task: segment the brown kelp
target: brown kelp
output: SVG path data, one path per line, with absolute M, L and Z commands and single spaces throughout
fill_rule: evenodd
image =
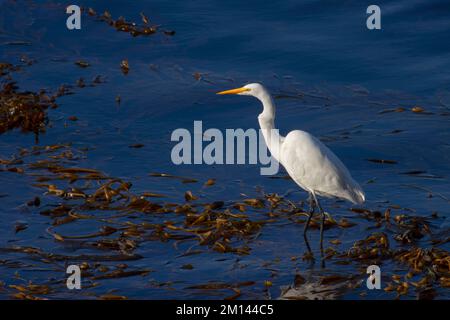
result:
M 13 66 L 12 64 L 0 62 L 0 78 L 2 81 L 0 91 L 0 134 L 12 129 L 19 128 L 24 132 L 32 132 L 37 135 L 41 132 L 45 131 L 45 126 L 47 119 L 45 110 L 50 107 L 56 108 L 55 100 L 55 96 L 48 95 L 45 91 L 35 92 L 19 91 L 18 87 L 11 77 L 11 72 L 19 70 L 21 66 Z
M 0 248 L 1 251 L 26 254 L 40 261 L 65 262 L 76 262 L 82 266 L 83 277 L 89 280 L 88 286 L 95 286 L 101 280 L 137 276 L 144 277 L 153 271 L 145 268 L 129 267 L 125 262 L 142 259 L 138 249 L 144 242 L 153 241 L 169 242 L 174 244 L 188 242 L 216 252 L 243 255 L 251 254 L 251 246 L 266 224 L 281 225 L 285 222 L 303 224 L 307 218 L 301 204 L 295 204 L 277 194 L 264 194 L 257 198 L 244 198 L 240 200 L 204 202 L 201 196 L 189 190 L 184 191 L 184 202 L 172 202 L 165 200 L 164 194 L 148 191 L 132 192 L 132 183 L 120 178 L 111 176 L 99 170 L 79 166 L 87 151 L 67 143 L 23 149 L 9 158 L 0 160 L 3 171 L 29 175 L 35 179 L 34 186 L 42 191 L 42 195 L 27 202 L 27 206 L 36 207 L 41 215 L 46 216 L 52 221 L 47 233 L 57 243 L 96 250 L 98 254 L 65 255 L 48 252 L 37 247 L 15 246 Z M 445 241 L 432 233 L 431 218 L 408 215 L 403 212 L 395 215 L 391 212 L 402 209 L 394 206 L 386 209 L 384 213 L 360 208 L 352 208 L 354 218 L 336 221 L 328 214 L 325 226 L 329 228 L 351 228 L 358 224 L 358 218 L 372 222 L 372 229 L 377 229 L 364 239 L 357 241 L 349 248 L 340 249 L 342 242 L 338 239 L 329 240 L 331 245 L 325 248 L 325 263 L 348 264 L 364 267 L 370 264 L 381 264 L 385 261 L 393 261 L 403 267 L 404 275 L 392 274 L 392 281 L 383 289 L 398 296 L 411 294 L 414 289 L 419 298 L 435 297 L 435 287 L 449 287 L 450 263 L 448 251 L 437 247 Z M 295 285 L 283 293 L 284 298 L 293 299 L 309 297 L 308 288 L 316 288 L 329 298 L 337 297 L 346 290 L 359 286 L 365 277 L 365 269 L 361 273 L 346 277 L 327 274 L 314 280 L 296 281 Z M 13 297 L 23 299 L 38 299 L 49 295 L 57 289 L 54 284 L 30 284 L 22 286 L 10 285 L 8 289 Z M 232 290 L 228 299 L 234 299 L 242 295 L 241 288 L 248 284 L 210 283 L 189 286 L 186 290 Z M 69 234 L 60 228 L 67 224 L 82 224 L 90 221 L 95 222 L 100 228 L 89 233 Z M 196 179 L 161 173 L 153 173 L 149 176 L 176 179 L 184 183 L 197 183 Z M 127 298 L 107 293 L 98 299 Z M 427 248 L 418 247 L 418 242 L 429 238 Z M 218 183 L 213 179 L 207 179 L 202 185 L 211 186 Z M 312 219 L 312 228 L 317 228 L 320 222 L 318 216 Z M 25 224 L 16 224 L 16 233 L 29 226 Z M 200 250 L 189 249 L 182 256 L 195 254 Z M 192 264 L 184 264 L 181 269 L 193 270 Z M 264 286 L 269 288 L 271 281 L 267 280 Z M 392 241 L 398 242 L 397 246 L 392 245 Z M 293 263 L 298 258 L 292 256 Z
M 87 12 L 88 16 L 94 17 L 98 20 L 106 23 L 120 32 L 124 32 L 128 33 L 134 37 L 141 36 L 149 36 L 154 34 L 159 33 L 163 34 L 167 36 L 171 36 L 175 35 L 175 31 L 171 30 L 161 29 L 161 26 L 156 24 L 152 24 L 149 18 L 143 13 L 140 14 L 141 18 L 142 24 L 139 24 L 135 22 L 128 21 L 122 16 L 116 19 L 114 19 L 109 11 L 105 11 L 101 14 L 97 13 L 93 8 L 82 9 Z
M 27 91 L 21 91 L 16 83 L 12 78 L 12 72 L 20 70 L 24 66 L 15 66 L 11 64 L 0 62 L 0 135 L 10 130 L 19 129 L 25 133 L 34 133 L 37 141 L 39 134 L 45 132 L 48 122 L 47 109 L 51 108 L 54 109 L 58 107 L 56 102 L 57 98 L 72 93 L 71 89 L 72 85 L 62 85 L 53 92 L 49 92 L 43 89 L 37 92 Z M 81 88 L 85 87 L 87 83 L 82 79 L 77 80 L 77 86 Z M 92 81 L 92 87 L 99 82 L 97 78 Z M 75 121 L 76 117 L 70 120 Z

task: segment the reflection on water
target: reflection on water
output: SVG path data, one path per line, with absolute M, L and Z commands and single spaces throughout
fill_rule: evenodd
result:
M 278 107 L 277 124 L 283 134 L 293 129 L 303 129 L 321 138 L 343 161 L 366 191 L 368 201 L 365 207 L 383 215 L 389 207 L 391 219 L 401 215 L 426 217 L 431 233 L 412 241 L 418 247 L 447 249 L 449 204 L 450 134 L 448 129 L 450 110 L 449 74 L 450 64 L 448 1 L 404 1 L 378 4 L 382 9 L 382 31 L 368 31 L 365 27 L 365 10 L 370 3 L 351 1 L 338 6 L 332 1 L 285 1 L 281 3 L 200 1 L 194 2 L 137 1 L 125 4 L 119 1 L 80 1 L 80 5 L 92 6 L 99 14 L 108 9 L 114 19 L 123 16 L 129 21 L 142 22 L 141 11 L 162 30 L 176 30 L 175 35 L 157 33 L 147 37 L 135 37 L 84 14 L 81 31 L 68 31 L 65 26 L 64 6 L 54 1 L 4 1 L 0 4 L 0 61 L 23 66 L 11 74 L 20 92 L 39 92 L 42 88 L 53 95 L 64 85 L 73 93 L 56 97 L 58 108 L 46 110 L 49 120 L 45 133 L 39 136 L 39 146 L 71 143 L 75 155 L 64 166 L 96 169 L 110 177 L 116 177 L 132 183 L 132 192 L 165 194 L 157 203 L 184 204 L 187 190 L 199 197 L 198 203 L 224 202 L 225 207 L 267 194 L 277 193 L 297 205 L 307 197 L 291 180 L 262 177 L 258 166 L 174 166 L 170 160 L 170 133 L 177 128 L 193 129 L 193 122 L 200 119 L 207 128 L 256 128 L 260 104 L 254 99 L 216 97 L 215 92 L 249 82 L 262 82 L 274 93 Z M 120 261 L 76 261 L 109 268 L 104 274 L 124 269 L 129 276 L 97 279 L 98 285 L 82 291 L 84 299 L 108 294 L 136 298 L 278 298 L 288 285 L 303 283 L 298 274 L 304 277 L 305 287 L 322 288 L 324 283 L 337 288 L 331 295 L 347 298 L 394 298 L 393 292 L 368 292 L 360 285 L 365 278 L 364 263 L 343 264 L 339 258 L 331 258 L 325 269 L 302 258 L 306 248 L 301 236 L 302 225 L 285 216 L 265 225 L 246 242 L 251 254 L 224 253 L 190 240 L 144 241 L 132 252 L 140 258 Z M 51 283 L 54 293 L 38 287 L 36 295 L 60 298 L 80 298 L 79 294 L 65 290 L 59 281 L 65 277 L 65 259 L 48 259 L 47 253 L 75 256 L 106 254 L 89 247 L 55 239 L 54 232 L 66 235 L 89 235 L 97 232 L 105 222 L 88 219 L 55 227 L 53 219 L 42 213 L 65 203 L 63 198 L 43 194 L 48 190 L 36 185 L 36 177 L 25 167 L 25 174 L 9 171 L 0 172 L 0 248 L 0 260 L 1 280 L 8 289 L 0 292 L 0 297 L 10 297 L 14 285 Z M 344 219 L 357 224 L 348 228 L 331 226 L 325 233 L 327 247 L 345 253 L 358 240 L 366 239 L 372 232 L 383 232 L 389 236 L 391 247 L 399 250 L 411 246 L 393 238 L 399 231 L 350 210 L 351 204 L 327 200 L 324 205 L 337 222 Z M 22 148 L 31 149 L 35 144 L 35 135 L 12 130 L 0 136 L 0 159 L 8 159 Z M 163 223 L 176 218 L 134 212 L 120 222 L 145 223 Z M 406 274 L 409 264 L 388 258 L 382 265 L 388 284 L 393 274 Z M 249 207 L 247 213 L 252 221 L 267 219 L 267 209 Z M 187 184 L 180 180 L 151 176 L 152 171 L 198 180 Z M 30 246 L 43 250 L 30 255 L 16 249 Z M 339 276 L 356 288 L 341 291 Z M 448 298 L 448 291 L 435 285 L 438 298 Z M 316 253 L 318 232 L 312 229 L 310 237 Z M 410 289 L 405 297 L 417 297 L 416 289 Z M 128 60 L 129 70 L 125 75 L 121 63 Z M 41 199 L 39 205 L 28 205 L 36 196 Z M 381 163 L 367 159 L 390 160 L 394 163 Z M 215 185 L 205 186 L 207 179 L 215 179 Z M 77 61 L 90 63 L 87 67 L 80 66 Z M 40 157 L 27 159 L 25 165 Z

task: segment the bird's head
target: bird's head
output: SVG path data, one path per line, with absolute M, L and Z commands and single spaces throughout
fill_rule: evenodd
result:
M 229 94 L 248 95 L 253 96 L 257 98 L 260 98 L 265 95 L 269 93 L 267 91 L 261 84 L 257 83 L 251 83 L 242 87 L 234 89 L 219 92 L 216 94 L 222 95 Z

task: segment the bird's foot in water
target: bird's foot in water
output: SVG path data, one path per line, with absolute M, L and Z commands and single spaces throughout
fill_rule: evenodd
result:
M 311 266 L 315 264 L 316 260 L 313 253 L 308 251 L 306 252 L 305 252 L 302 258 L 305 262 L 306 261 L 310 262 Z M 325 262 L 326 258 L 322 256 L 321 255 L 320 264 L 321 268 L 325 268 Z
M 315 261 L 314 254 L 310 251 L 306 251 L 303 256 L 302 259 L 302 260 L 307 261 L 313 262 Z

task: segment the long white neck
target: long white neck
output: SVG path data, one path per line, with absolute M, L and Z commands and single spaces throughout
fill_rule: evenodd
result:
M 255 97 L 259 99 L 263 106 L 263 113 L 259 114 L 258 119 L 266 144 L 272 155 L 280 163 L 280 149 L 284 139 L 279 133 L 275 126 L 274 122 L 275 118 L 275 106 L 271 97 L 268 92 L 264 92 L 259 95 Z

